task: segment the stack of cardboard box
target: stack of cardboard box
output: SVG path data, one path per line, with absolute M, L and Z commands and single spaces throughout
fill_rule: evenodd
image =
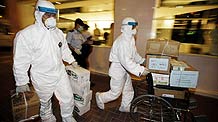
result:
M 75 107 L 74 110 L 80 115 L 82 115 L 90 110 L 92 95 L 92 90 L 90 90 L 90 71 L 87 70 L 81 67 L 66 66 L 66 70 L 70 79 L 72 90 L 73 88 L 74 99 L 75 103 Z
M 182 88 L 196 88 L 198 79 L 198 74 L 200 73 L 191 66 L 185 62 L 183 61 L 178 61 L 177 59 L 179 55 L 179 51 L 180 43 L 176 41 L 164 39 L 150 39 L 147 41 L 146 50 L 146 66 L 152 73 L 153 80 L 154 84 L 154 86 L 159 85 L 166 86 L 167 89 L 164 89 L 164 87 L 158 88 L 159 87 L 154 87 L 155 95 L 176 98 L 184 98 L 184 93 L 178 93 L 181 92 L 187 92 L 184 90 L 175 90 L 175 87 Z
M 153 55 L 147 55 L 146 62 L 146 66 L 152 73 L 154 86 L 157 85 L 168 85 L 169 83 L 170 66 L 169 63 L 171 58 L 167 56 Z

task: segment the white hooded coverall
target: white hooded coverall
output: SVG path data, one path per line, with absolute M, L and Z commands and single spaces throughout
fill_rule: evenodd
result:
M 122 99 L 120 109 L 122 109 L 125 111 L 129 111 L 130 105 L 131 102 L 134 96 L 134 91 L 132 85 L 131 78 L 128 72 L 129 72 L 137 76 L 141 75 L 145 69 L 145 67 L 144 66 L 140 66 L 144 61 L 145 59 L 140 56 L 137 52 L 135 45 L 135 42 L 134 35 L 131 34 L 132 30 L 132 26 L 127 25 L 123 25 L 121 29 L 122 34 L 117 38 L 113 44 L 112 48 L 110 53 L 109 60 L 111 63 L 109 70 L 109 76 L 111 77 L 110 84 L 110 89 L 109 91 L 100 93 L 99 97 L 100 97 L 103 103 L 106 103 L 114 100 L 118 98 L 121 94 L 122 92 Z M 128 18 L 126 19 L 129 20 L 134 20 L 130 18 Z
M 57 121 L 56 120 L 52 112 L 51 102 L 51 98 L 54 93 L 59 101 L 61 112 L 62 120 L 65 122 L 73 122 L 74 118 L 72 118 L 72 114 L 73 110 L 74 102 L 72 89 L 63 63 L 63 60 L 69 63 L 69 64 L 75 61 L 74 57 L 72 56 L 63 33 L 59 28 L 52 29 L 48 29 L 43 25 L 42 18 L 45 12 L 43 12 L 36 10 L 35 13 L 35 23 L 18 32 L 14 40 L 14 55 L 13 70 L 16 82 L 16 86 L 21 86 L 29 83 L 28 71 L 30 67 L 30 75 L 33 86 L 40 99 L 40 116 L 42 121 L 51 122 Z M 36 5 L 44 7 L 54 8 L 54 5 L 47 1 L 41 0 Z

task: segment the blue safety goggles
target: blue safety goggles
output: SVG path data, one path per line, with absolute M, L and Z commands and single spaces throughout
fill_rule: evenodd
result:
M 138 24 L 138 22 L 129 22 L 126 24 L 121 24 L 124 25 L 130 25 L 136 27 Z
M 138 24 L 138 22 L 128 22 L 128 25 L 137 26 Z
M 57 11 L 57 9 L 42 7 L 38 6 L 38 10 L 42 12 L 52 13 L 57 14 L 58 9 Z

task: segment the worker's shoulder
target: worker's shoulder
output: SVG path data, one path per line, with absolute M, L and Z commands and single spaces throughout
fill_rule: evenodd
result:
M 119 36 L 118 37 L 115 41 L 117 41 L 117 43 L 128 44 L 130 42 L 128 40 L 121 35 Z
M 75 30 L 73 29 L 68 32 L 75 32 Z
M 74 29 L 71 30 L 70 30 L 66 33 L 73 35 L 77 35 L 78 33 L 79 32 Z
M 59 33 L 64 34 L 62 30 L 58 28 L 56 28 L 55 31 Z
M 34 32 L 35 28 L 34 25 L 30 25 L 26 27 L 17 32 L 17 34 L 21 34 L 22 32 L 22 35 L 28 34 L 27 35 L 34 33 L 33 30 Z
M 20 31 L 27 31 L 35 28 L 35 25 L 33 24 L 28 26 L 27 26 Z

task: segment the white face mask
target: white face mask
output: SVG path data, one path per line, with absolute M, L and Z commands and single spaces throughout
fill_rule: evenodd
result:
M 121 32 L 126 33 L 128 35 L 132 36 L 136 35 L 137 31 L 137 29 L 136 28 L 132 29 L 132 26 L 122 26 L 121 28 Z
M 79 32 L 83 31 L 83 27 L 81 25 L 78 29 L 78 31 L 81 31 Z
M 136 28 L 132 30 L 132 35 L 136 35 L 137 31 Z
M 55 29 L 56 25 L 56 19 L 53 17 L 51 17 L 45 20 L 45 24 L 46 28 L 51 29 Z

